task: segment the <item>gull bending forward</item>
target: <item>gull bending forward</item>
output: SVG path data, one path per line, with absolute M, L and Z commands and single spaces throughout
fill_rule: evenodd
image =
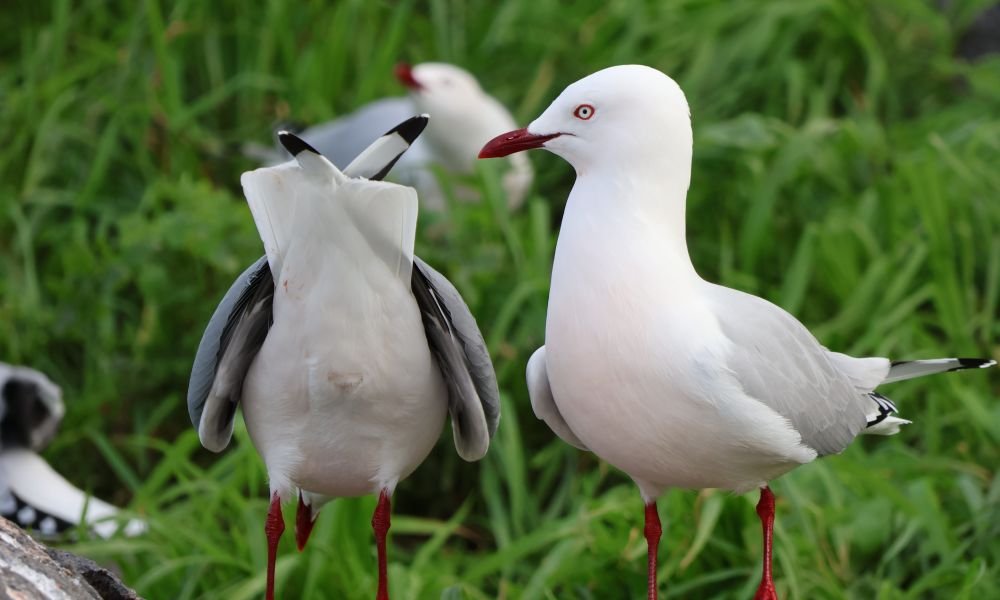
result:
M 532 355 L 526 372 L 533 411 L 562 439 L 578 448 L 589 449 L 636 481 L 646 505 L 649 598 L 656 598 L 656 551 L 661 530 L 655 500 L 666 488 L 722 488 L 739 492 L 761 488 L 758 510 L 764 530 L 764 569 L 756 599 L 776 598 L 770 566 L 774 500 L 767 482 L 818 457 L 841 452 L 859 433 L 894 434 L 906 421 L 894 416 L 896 406 L 874 389 L 881 384 L 938 372 L 995 365 L 995 360 L 945 359 L 893 363 L 884 358 L 855 358 L 825 349 L 795 317 L 764 299 L 704 281 L 691 265 L 685 238 L 685 206 L 692 162 L 692 131 L 688 104 L 679 86 L 662 72 L 641 65 L 606 68 L 571 85 L 527 128 L 500 135 L 481 149 L 480 158 L 498 157 L 532 148 L 545 148 L 570 162 L 578 174 L 562 220 L 553 266 L 544 345 Z
M 234 411 L 241 402 L 250 438 L 266 464 L 272 497 L 265 527 L 268 543 L 267 600 L 273 599 L 276 547 L 284 528 L 280 502 L 298 497 L 296 540 L 302 550 L 321 506 L 336 497 L 379 494 L 373 521 L 378 553 L 378 600 L 388 599 L 385 538 L 389 527 L 390 498 L 396 485 L 423 461 L 441 434 L 446 411 L 450 413 L 456 447 L 462 459 L 477 460 L 485 454 L 499 421 L 499 396 L 494 370 L 478 327 L 460 295 L 448 281 L 413 254 L 418 201 L 414 189 L 380 181 L 425 126 L 427 117 L 415 117 L 395 128 L 366 149 L 342 172 L 299 138 L 283 132 L 279 138 L 296 160 L 243 174 L 241 181 L 267 254 L 238 277 L 210 320 L 195 358 L 188 395 L 189 412 L 204 447 L 221 452 L 232 436 Z

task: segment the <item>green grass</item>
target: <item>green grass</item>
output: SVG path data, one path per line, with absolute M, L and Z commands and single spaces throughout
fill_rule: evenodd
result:
M 5 4 L 0 14 L 0 211 L 0 360 L 39 367 L 64 387 L 68 411 L 62 433 L 45 455 L 75 483 L 148 519 L 148 536 L 104 541 L 83 538 L 66 547 L 119 567 L 126 581 L 148 598 L 250 598 L 262 595 L 266 477 L 241 425 L 230 450 L 218 457 L 201 450 L 184 408 L 188 370 L 203 327 L 226 286 L 261 249 L 237 179 L 251 164 L 236 151 L 245 140 L 268 142 L 272 124 L 285 118 L 314 123 L 400 90 L 390 75 L 395 61 L 448 60 L 470 68 L 527 123 L 567 84 L 605 65 L 641 61 L 673 74 L 688 94 L 697 135 L 688 227 L 693 260 L 704 277 L 769 298 L 797 314 L 829 347 L 850 353 L 907 358 L 1000 353 L 1000 58 L 969 64 L 953 57 L 959 33 L 986 2 L 788 0 L 762 3 L 488 0 L 265 2 L 256 10 L 241 2 L 56 0 Z M 449 218 L 422 216 L 418 252 L 453 279 L 477 315 L 495 360 L 503 394 L 504 421 L 487 459 L 471 466 L 457 459 L 448 437 L 395 495 L 390 573 L 394 598 L 642 598 L 645 548 L 640 496 L 622 474 L 558 441 L 531 413 L 523 379 L 524 362 L 542 340 L 548 277 L 558 220 L 573 174 L 558 158 L 537 152 L 538 186 L 526 210 L 508 215 L 490 163 L 476 177 L 489 202 L 454 207 Z M 844 453 L 797 470 L 777 481 L 776 578 L 781 598 L 1000 598 L 1000 375 L 995 371 L 947 375 L 885 388 L 914 423 L 893 439 L 861 439 Z M 758 578 L 760 548 L 754 496 L 673 490 L 662 498 L 661 586 L 667 598 L 750 598 Z M 283 598 L 371 598 L 376 565 L 369 523 L 374 498 L 337 501 L 323 511 L 306 553 L 297 554 L 289 535 L 282 543 L 277 578 Z

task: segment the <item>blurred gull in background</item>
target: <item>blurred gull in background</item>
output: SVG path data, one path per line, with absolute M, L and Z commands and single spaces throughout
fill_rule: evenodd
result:
M 242 401 L 248 432 L 267 468 L 272 503 L 264 526 L 268 541 L 267 599 L 273 598 L 276 548 L 284 527 L 280 503 L 297 497 L 296 540 L 302 550 L 321 506 L 336 497 L 379 494 L 373 521 L 378 553 L 378 600 L 388 598 L 385 537 L 389 528 L 390 498 L 396 485 L 423 461 L 440 436 L 446 413 L 450 413 L 455 445 L 463 460 L 483 458 L 499 421 L 499 392 L 490 356 L 472 314 L 450 282 L 413 254 L 418 197 L 412 188 L 380 181 L 423 129 L 428 117 L 413 117 L 381 137 L 342 171 L 295 135 L 283 132 L 278 137 L 295 161 L 246 173 L 240 179 L 267 254 L 237 279 L 211 318 L 194 361 L 188 396 L 189 412 L 204 447 L 221 452 L 231 439 L 235 410 Z
M 882 384 L 940 372 L 996 365 L 989 359 L 942 359 L 891 363 L 887 358 L 856 358 L 827 350 L 791 314 L 763 299 L 704 281 L 695 271 L 688 254 L 685 232 L 685 207 L 692 162 L 692 132 L 689 106 L 677 83 L 650 67 L 630 65 L 607 68 L 572 84 L 529 127 L 498 136 L 483 148 L 480 157 L 498 157 L 533 148 L 545 148 L 569 161 L 577 172 L 559 233 L 552 274 L 544 345 L 533 354 L 526 369 L 533 411 L 563 440 L 581 449 L 589 449 L 634 479 L 646 504 L 646 535 L 648 546 L 648 598 L 656 598 L 656 551 L 661 530 L 655 499 L 668 488 L 720 488 L 741 492 L 761 488 L 758 510 L 764 533 L 764 567 L 755 599 L 776 599 L 771 573 L 771 542 L 775 503 L 767 482 L 818 457 L 841 452 L 861 433 L 892 434 L 908 421 L 892 416 L 896 406 L 874 389 Z
M 0 515 L 44 536 L 56 536 L 82 523 L 102 538 L 110 537 L 120 528 L 116 519 L 118 509 L 107 503 L 89 496 L 62 477 L 38 454 L 54 437 L 65 412 L 61 390 L 45 375 L 33 369 L 0 363 Z M 124 525 L 124 535 L 136 535 L 145 531 L 145 522 L 133 519 Z
M 425 132 L 401 158 L 395 167 L 391 179 L 417 188 L 422 206 L 439 211 L 445 207 L 444 193 L 433 170 L 436 165 L 451 175 L 465 176 L 473 173 L 479 148 L 491 138 L 516 126 L 509 111 L 495 98 L 483 91 L 475 77 L 467 71 L 451 64 L 430 62 L 411 66 L 402 62 L 394 68 L 397 79 L 409 89 L 409 95 L 374 101 L 336 120 L 310 127 L 296 134 L 341 169 L 347 166 L 366 146 L 393 125 L 417 114 L 428 114 L 431 118 Z M 508 159 L 509 166 L 501 177 L 509 208 L 517 208 L 523 203 L 533 179 L 533 169 L 525 156 L 515 155 Z M 281 149 L 260 148 L 249 144 L 247 153 L 268 165 L 284 162 L 289 156 Z M 475 199 L 475 192 L 461 186 L 456 190 L 461 199 Z

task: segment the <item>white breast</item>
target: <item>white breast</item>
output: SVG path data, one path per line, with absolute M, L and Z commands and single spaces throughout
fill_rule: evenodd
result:
M 784 444 L 774 444 L 769 437 L 793 442 L 796 435 L 778 415 L 745 395 L 720 366 L 732 348 L 699 292 L 701 281 L 687 262 L 687 270 L 642 222 L 625 215 L 610 216 L 593 210 L 564 218 L 554 265 L 546 330 L 547 371 L 556 404 L 569 426 L 591 450 L 635 479 L 646 496 L 655 497 L 664 487 L 750 489 L 800 463 L 789 457 Z

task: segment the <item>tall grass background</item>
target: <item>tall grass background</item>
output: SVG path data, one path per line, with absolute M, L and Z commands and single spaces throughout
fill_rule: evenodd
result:
M 0 358 L 45 370 L 64 389 L 68 411 L 61 433 L 45 456 L 76 484 L 147 519 L 150 531 L 140 538 L 100 540 L 81 532 L 65 547 L 119 568 L 126 581 L 147 598 L 253 598 L 263 594 L 267 479 L 240 422 L 231 448 L 217 457 L 201 449 L 185 410 L 187 375 L 203 327 L 225 288 L 262 249 L 238 185 L 240 172 L 255 166 L 238 151 L 245 141 L 267 142 L 278 121 L 321 122 L 379 97 L 404 93 L 391 75 L 395 61 L 445 60 L 467 67 L 526 124 L 567 84 L 606 65 L 637 62 L 655 66 L 677 78 L 692 104 L 696 154 L 687 221 L 692 258 L 703 277 L 771 299 L 801 318 L 831 349 L 898 358 L 1000 355 L 1000 58 L 969 62 L 955 56 L 961 34 L 989 1 L 787 0 L 760 2 L 558 0 L 296 1 L 55 1 L 4 3 L 0 16 Z M 493 164 L 483 163 L 473 179 L 486 201 L 421 216 L 417 252 L 453 279 L 477 316 L 496 364 L 503 397 L 503 423 L 486 460 L 470 466 L 457 459 L 448 436 L 395 495 L 389 576 L 394 599 L 642 598 L 645 567 L 641 499 L 623 474 L 557 440 L 531 412 L 523 378 L 525 361 L 542 340 L 549 272 L 560 214 L 574 175 L 568 165 L 541 151 L 530 156 L 539 173 L 533 195 L 522 211 L 508 212 Z M 1000 598 L 1000 378 L 996 371 L 952 374 L 884 388 L 914 424 L 892 439 L 861 439 L 842 454 L 805 466 L 777 481 L 776 580 L 782 598 Z M 677 490 L 659 500 L 665 527 L 659 576 L 666 598 L 750 598 L 759 577 L 760 547 L 754 495 Z M 376 584 L 370 498 L 339 500 L 323 510 L 306 553 L 296 553 L 290 534 L 281 543 L 277 586 L 285 598 L 371 598 Z

